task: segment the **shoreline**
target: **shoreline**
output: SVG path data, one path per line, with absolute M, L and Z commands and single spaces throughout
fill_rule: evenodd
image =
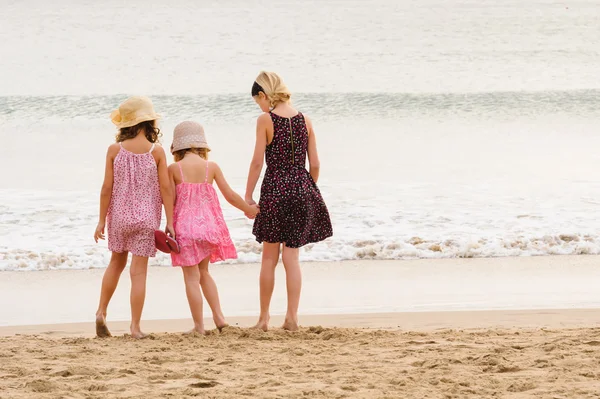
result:
M 335 315 L 508 310 L 539 309 L 600 309 L 600 296 L 597 292 L 597 283 L 600 279 L 600 256 L 560 256 L 556 257 L 533 257 L 417 260 L 395 261 L 360 261 L 303 263 L 303 291 L 299 311 L 300 315 Z M 13 272 L 0 272 L 0 303 L 12 305 L 0 307 L 0 327 L 32 325 L 67 324 L 90 321 L 94 319 L 104 269 L 42 271 L 33 273 Z M 211 272 L 218 286 L 223 310 L 227 319 L 258 316 L 259 294 L 258 280 L 260 265 L 254 264 L 212 265 Z M 142 321 L 174 319 L 185 319 L 190 317 L 181 271 L 177 268 L 157 267 L 148 272 L 146 301 Z M 129 320 L 129 275 L 126 268 L 108 310 L 109 324 Z M 276 283 L 270 313 L 274 316 L 286 314 L 286 297 L 284 268 L 281 264 L 276 270 Z M 211 318 L 210 310 L 205 306 L 205 317 Z
M 550 253 L 546 254 L 540 254 L 484 256 L 429 257 L 411 257 L 396 259 L 380 259 L 365 257 L 366 258 L 333 260 L 300 260 L 301 266 L 308 265 L 340 264 L 373 263 L 400 263 L 404 264 L 428 262 L 435 262 L 486 261 L 530 259 L 546 259 L 563 258 L 567 259 L 590 258 L 597 258 L 600 263 L 600 254 L 589 254 L 585 253 L 577 254 L 559 254 Z M 2 274 L 21 273 L 33 273 L 76 272 L 104 271 L 106 266 L 102 267 L 76 268 L 70 269 L 65 267 L 34 270 L 24 268 L 22 269 L 12 269 L 0 270 L 0 277 Z M 231 260 L 223 262 L 219 262 L 215 264 L 210 264 L 210 268 L 225 268 L 251 266 L 260 267 L 260 262 L 243 262 L 225 263 Z M 170 258 L 164 259 L 167 264 L 155 264 L 150 262 L 157 257 L 151 258 L 148 267 L 149 270 L 158 270 L 162 269 L 179 270 L 181 266 L 173 266 L 169 264 Z M 158 250 L 157 256 L 169 256 L 159 251 Z M 128 256 L 127 270 L 131 261 L 131 255 Z M 278 266 L 284 266 L 280 256 Z
M 371 330 L 410 331 L 431 332 L 442 330 L 535 329 L 571 329 L 600 327 L 600 308 L 592 309 L 537 309 L 513 310 L 403 312 L 383 313 L 343 314 L 300 315 L 301 329 L 314 327 Z M 90 338 L 95 336 L 94 323 L 89 322 L 6 326 L 0 327 L 0 337 L 27 335 L 51 338 L 80 337 Z M 142 320 L 143 331 L 150 334 L 178 334 L 189 330 L 194 325 L 190 317 L 180 319 Z M 228 322 L 231 327 L 249 329 L 256 323 L 256 317 L 229 317 Z M 109 321 L 108 326 L 115 337 L 129 334 L 129 321 Z M 269 330 L 280 330 L 279 326 L 283 323 L 283 316 L 278 315 L 272 317 Z M 211 319 L 205 317 L 205 329 L 210 330 L 215 329 Z

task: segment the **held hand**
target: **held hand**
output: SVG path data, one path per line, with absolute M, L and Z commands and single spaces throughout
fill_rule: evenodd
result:
M 94 239 L 96 243 L 97 243 L 99 239 L 104 240 L 105 238 L 104 232 L 105 230 L 105 223 L 99 222 L 96 228 L 94 235 Z
M 259 205 L 253 204 L 251 206 L 250 204 L 251 211 L 246 213 L 245 214 L 246 217 L 250 219 L 254 219 L 259 212 L 260 210 L 258 206 Z
M 176 238 L 175 232 L 174 228 L 172 224 L 168 224 L 165 229 L 165 233 L 170 236 L 174 239 Z
M 248 205 L 256 205 L 256 202 L 251 198 L 246 198 L 245 200 Z

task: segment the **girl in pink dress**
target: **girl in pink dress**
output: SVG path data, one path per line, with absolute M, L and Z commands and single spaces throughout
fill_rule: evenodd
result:
M 206 299 L 211 309 L 216 327 L 220 330 L 227 325 L 221 310 L 217 287 L 208 270 L 208 264 L 238 257 L 224 219 L 217 195 L 212 183 L 216 182 L 225 199 L 231 204 L 245 213 L 247 217 L 254 218 L 258 212 L 257 205 L 249 205 L 236 193 L 229 186 L 217 164 L 208 160 L 209 147 L 206 140 L 203 127 L 195 122 L 185 121 L 175 127 L 171 151 L 176 162 L 168 167 L 169 175 L 175 193 L 174 224 L 175 232 L 180 248 L 180 253 L 171 253 L 173 266 L 182 266 L 187 296 L 194 323 L 193 331 L 204 335 L 202 293 Z
M 140 322 L 145 298 L 148 258 L 156 255 L 154 231 L 159 228 L 161 219 L 161 207 L 164 202 L 167 221 L 167 232 L 174 236 L 174 229 L 172 225 L 173 213 L 173 195 L 168 175 L 166 155 L 162 147 L 157 144 L 160 132 L 156 125 L 157 115 L 150 100 L 144 97 L 131 97 L 122 104 L 111 115 L 112 122 L 119 128 L 115 143 L 109 147 L 107 155 L 104 181 L 101 192 L 99 221 L 94 236 L 96 242 L 104 237 L 105 226 L 108 221 L 108 247 L 112 254 L 110 262 L 104 274 L 99 305 L 96 315 L 96 333 L 99 338 L 112 336 L 106 325 L 107 307 L 119 281 L 120 276 L 127 262 L 129 252 L 133 255 L 130 269 L 131 283 L 131 335 L 135 338 L 142 338 L 146 335 L 141 331 Z

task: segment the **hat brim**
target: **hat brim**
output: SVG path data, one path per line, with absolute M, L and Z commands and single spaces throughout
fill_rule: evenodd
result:
M 131 127 L 143 122 L 160 119 L 162 117 L 158 114 L 153 114 L 149 115 L 145 115 L 137 117 L 136 119 L 122 122 L 118 122 L 111 118 L 111 120 L 115 126 L 119 129 L 124 128 Z
M 193 145 L 186 145 L 184 146 L 176 147 L 172 147 L 171 149 L 171 153 L 173 154 L 178 151 L 187 149 L 196 148 L 204 148 L 208 151 L 211 151 L 211 148 L 207 145 L 201 145 L 197 146 Z

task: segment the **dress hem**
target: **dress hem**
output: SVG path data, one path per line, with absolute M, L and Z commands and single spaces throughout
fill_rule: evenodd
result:
M 295 245 L 295 243 L 288 245 L 288 243 L 284 240 L 278 240 L 262 239 L 258 237 L 254 237 L 256 241 L 261 244 L 265 242 L 268 243 L 275 243 L 284 244 L 289 248 L 300 248 L 309 244 L 313 244 L 316 243 L 321 242 L 333 236 L 333 234 L 329 234 L 331 235 L 327 235 L 322 238 L 311 239 L 301 244 Z
M 113 249 L 112 250 L 109 246 L 108 250 L 111 252 L 118 253 L 122 253 L 126 252 L 134 256 L 142 257 L 146 257 L 150 258 L 152 257 L 156 257 L 157 251 L 156 251 L 151 255 L 135 253 L 133 251 L 126 249 L 119 250 Z

